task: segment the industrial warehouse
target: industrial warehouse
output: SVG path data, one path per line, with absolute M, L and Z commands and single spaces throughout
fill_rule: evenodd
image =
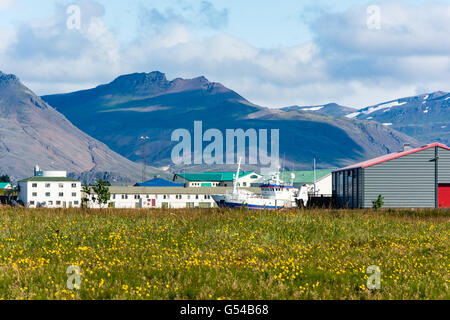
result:
M 375 200 L 381 195 L 384 200 L 384 207 L 389 208 L 439 208 L 450 207 L 450 148 L 440 143 L 435 143 L 417 148 L 412 148 L 406 144 L 403 151 L 389 154 L 349 166 L 333 172 L 333 195 L 339 207 L 360 208 L 371 208 Z

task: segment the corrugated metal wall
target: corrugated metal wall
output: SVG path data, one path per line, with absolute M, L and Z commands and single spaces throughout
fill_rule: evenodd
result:
M 438 182 L 441 183 L 450 183 L 450 150 L 447 150 L 442 148 L 438 148 L 438 158 L 439 156 L 438 167 L 439 177 Z
M 435 207 L 435 162 L 431 160 L 435 159 L 435 148 L 428 149 L 372 166 L 364 169 L 364 198 L 363 207 L 372 207 L 372 201 L 376 200 L 380 193 L 384 198 L 384 207 L 399 208 L 403 207 L 426 208 Z M 442 168 L 443 172 L 450 175 L 450 170 Z M 444 166 L 443 161 L 440 161 L 440 165 Z

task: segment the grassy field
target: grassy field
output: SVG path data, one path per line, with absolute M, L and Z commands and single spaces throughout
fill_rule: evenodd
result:
M 450 211 L 341 211 L 324 210 L 310 211 L 262 212 L 215 210 L 160 210 L 156 211 L 124 210 L 85 211 L 76 209 L 64 210 L 32 210 L 5 208 L 0 210 L 0 299 L 288 299 L 449 299 Z M 381 268 L 381 290 L 367 290 L 367 268 L 370 264 Z M 78 266 L 82 272 L 80 290 L 67 289 L 68 271 L 69 266 Z

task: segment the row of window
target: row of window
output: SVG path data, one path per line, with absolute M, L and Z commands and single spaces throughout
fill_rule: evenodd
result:
M 65 184 L 63 183 L 59 183 L 58 186 L 60 188 L 64 188 L 65 186 Z M 51 187 L 51 183 L 45 183 L 45 188 L 49 188 Z M 38 184 L 36 183 L 32 183 L 32 188 L 37 188 L 38 186 Z M 76 183 L 72 183 L 71 186 L 72 188 L 76 188 L 77 186 L 77 184 Z
M 209 183 L 210 182 L 206 183 L 200 183 L 194 182 L 190 184 L 192 185 L 191 186 L 197 187 L 206 186 L 216 187 L 219 186 L 219 183 L 215 182 Z
M 50 192 L 46 192 L 45 195 L 45 197 L 51 197 L 51 193 Z M 38 193 L 37 192 L 33 192 L 32 195 L 32 197 L 37 197 L 38 195 Z M 60 197 L 64 197 L 64 193 L 62 192 L 61 192 L 57 195 Z M 71 196 L 73 197 L 77 197 L 77 193 L 72 193 Z
M 150 199 L 150 195 L 143 196 L 139 195 L 130 195 L 124 194 L 120 195 L 112 194 L 111 196 L 111 200 L 119 199 L 126 200 L 130 197 L 135 198 L 133 199 L 138 200 L 142 198 Z M 176 200 L 180 200 L 184 198 L 189 200 L 192 199 L 196 199 L 196 200 L 200 199 L 200 195 L 184 195 L 186 196 L 180 195 L 174 195 Z M 165 199 L 163 200 L 169 199 L 173 199 L 173 195 L 155 195 L 154 198 L 158 200 L 158 197 L 162 197 L 159 199 Z M 207 200 L 211 199 L 211 195 L 203 195 L 203 199 Z
M 212 187 L 216 187 L 220 186 L 220 183 L 191 183 L 190 185 L 194 187 L 198 187 L 202 186 L 209 185 Z M 225 187 L 232 186 L 232 184 L 224 183 L 223 186 Z M 247 187 L 248 186 L 247 182 L 243 182 L 242 185 L 243 187 Z M 241 186 L 241 183 L 238 183 L 238 186 Z
M 53 206 L 54 204 L 54 202 L 52 201 L 48 201 L 46 204 L 49 206 Z M 62 202 L 60 201 L 55 201 L 56 206 L 61 206 L 62 204 Z M 33 206 L 37 203 L 34 201 L 30 201 L 29 204 Z M 79 201 L 75 201 L 72 203 L 76 206 L 78 206 L 79 205 Z

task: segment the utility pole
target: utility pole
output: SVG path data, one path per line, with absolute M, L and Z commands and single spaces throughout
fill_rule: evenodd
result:
M 314 180 L 314 196 L 316 196 L 316 159 L 314 158 L 313 170 L 314 174 L 313 178 Z
M 144 183 L 146 178 L 146 161 L 147 163 L 146 156 L 146 143 L 149 139 L 149 137 L 147 136 L 141 136 L 140 139 L 142 142 L 142 152 L 143 160 L 142 177 L 142 183 Z

